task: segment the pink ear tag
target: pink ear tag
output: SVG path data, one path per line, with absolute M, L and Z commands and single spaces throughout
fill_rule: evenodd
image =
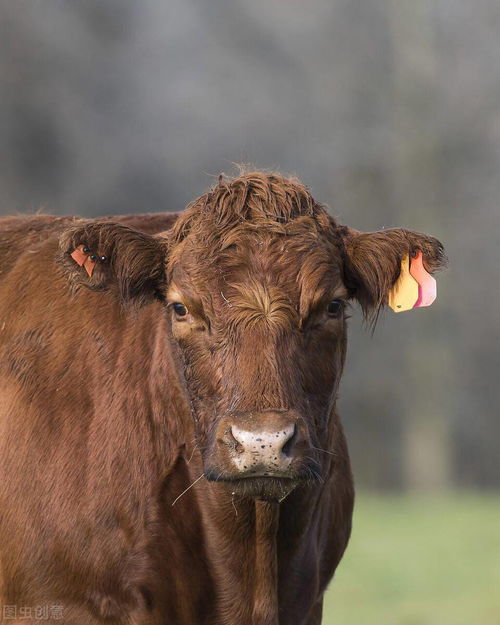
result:
M 419 298 L 419 286 L 417 282 L 410 273 L 409 255 L 405 255 L 401 261 L 400 276 L 389 293 L 388 299 L 388 303 L 392 310 L 397 313 L 409 310 L 413 308 Z
M 418 298 L 413 308 L 430 306 L 436 298 L 437 294 L 437 287 L 436 280 L 426 270 L 423 264 L 423 257 L 422 252 L 420 249 L 415 258 L 411 259 L 410 273 L 417 282 L 419 286 L 419 293 Z
M 75 249 L 71 254 L 72 259 L 80 266 L 83 266 L 88 257 L 88 255 L 83 252 L 84 245 L 81 245 Z

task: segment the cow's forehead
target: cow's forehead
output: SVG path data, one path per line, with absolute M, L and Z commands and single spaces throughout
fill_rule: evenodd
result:
M 248 228 L 232 233 L 221 241 L 211 237 L 201 238 L 188 236 L 182 243 L 182 249 L 178 250 L 171 268 L 173 281 L 179 290 L 203 298 L 215 292 L 227 295 L 263 287 L 284 295 L 297 303 L 302 299 L 316 297 L 319 292 L 326 294 L 342 286 L 343 265 L 341 251 L 331 237 L 323 236 L 314 227 L 296 232 Z

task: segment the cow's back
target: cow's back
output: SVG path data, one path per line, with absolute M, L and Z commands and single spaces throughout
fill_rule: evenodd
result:
M 155 452 L 155 434 L 150 397 L 153 361 L 164 346 L 158 339 L 162 325 L 161 304 L 154 302 L 137 311 L 126 314 L 111 293 L 98 293 L 85 289 L 72 289 L 57 261 L 60 232 L 76 223 L 72 217 L 33 216 L 8 218 L 0 221 L 0 539 L 1 603 L 21 606 L 63 602 L 67 606 L 80 606 L 89 579 L 94 580 L 91 596 L 84 597 L 101 616 L 117 617 L 112 600 L 134 579 L 140 580 L 150 577 L 151 560 L 146 556 L 149 526 L 153 535 L 158 521 L 157 494 L 152 491 L 162 467 Z M 165 231 L 175 219 L 174 214 L 114 217 L 110 219 L 150 233 Z M 160 398 L 166 414 L 175 399 L 173 373 L 168 353 L 161 353 L 166 396 Z M 133 599 L 129 595 L 116 600 L 126 606 Z M 102 586 L 108 579 L 114 579 L 114 589 Z

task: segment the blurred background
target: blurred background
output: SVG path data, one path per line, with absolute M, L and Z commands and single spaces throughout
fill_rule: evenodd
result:
M 500 438 L 500 325 L 498 321 L 500 252 L 500 3 L 496 0 L 252 0 L 142 0 L 134 3 L 121 0 L 0 0 L 0 213 L 37 212 L 94 216 L 117 213 L 179 210 L 204 191 L 221 171 L 232 173 L 235 161 L 297 174 L 341 222 L 362 230 L 401 226 L 434 234 L 445 243 L 451 268 L 438 277 L 439 298 L 433 307 L 400 315 L 384 312 L 373 335 L 362 326 L 359 310 L 353 313 L 348 361 L 340 398 L 359 494 L 352 543 L 328 594 L 325 624 L 500 624 L 500 513 L 498 445 Z

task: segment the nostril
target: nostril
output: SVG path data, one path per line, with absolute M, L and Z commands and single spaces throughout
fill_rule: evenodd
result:
M 288 439 L 282 447 L 281 452 L 286 456 L 290 456 L 293 449 L 295 445 L 297 438 L 297 428 L 295 423 Z
M 224 436 L 223 440 L 228 446 L 236 451 L 241 451 L 243 448 L 242 442 L 236 438 L 231 427 L 228 427 L 224 432 Z

